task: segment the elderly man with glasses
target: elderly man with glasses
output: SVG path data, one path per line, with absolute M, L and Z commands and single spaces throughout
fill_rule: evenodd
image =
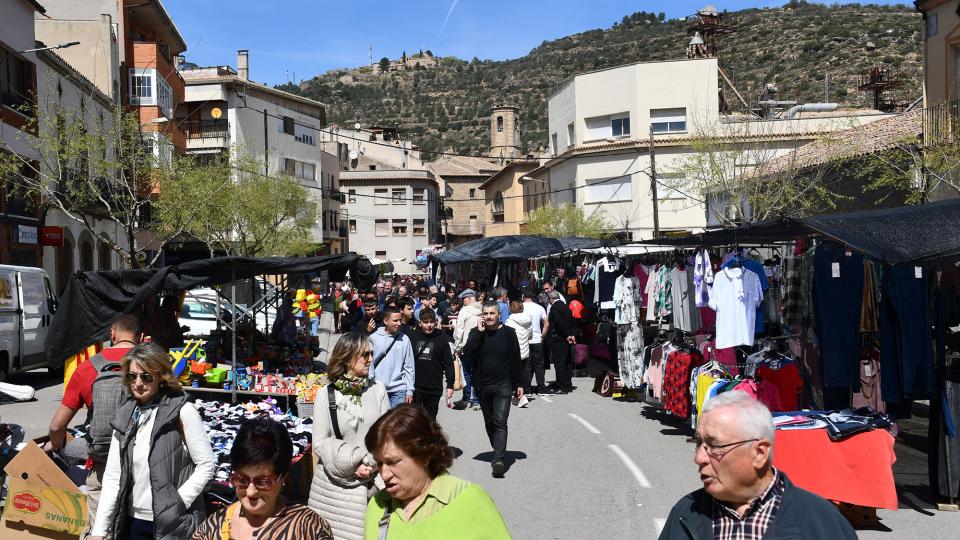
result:
M 855 533 L 833 504 L 814 494 L 794 486 L 783 472 L 775 469 L 772 462 L 774 431 L 772 417 L 766 406 L 741 391 L 732 391 L 713 398 L 705 404 L 696 430 L 694 463 L 698 466 L 703 488 L 686 496 L 674 506 L 660 536 L 661 540 L 714 539 L 718 540 L 803 539 L 856 539 Z

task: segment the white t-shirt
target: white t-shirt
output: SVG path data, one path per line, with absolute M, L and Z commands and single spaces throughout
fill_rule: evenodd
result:
M 763 299 L 763 291 L 758 277 L 754 272 L 746 271 L 742 268 L 726 268 L 716 273 L 709 301 L 709 307 L 716 311 L 716 349 L 722 349 L 742 345 L 752 346 L 754 342 L 756 311 Z
M 531 317 L 532 321 L 532 335 L 530 341 L 533 344 L 538 344 L 542 343 L 542 323 L 546 316 L 546 310 L 541 306 L 535 302 L 523 302 L 523 312 Z

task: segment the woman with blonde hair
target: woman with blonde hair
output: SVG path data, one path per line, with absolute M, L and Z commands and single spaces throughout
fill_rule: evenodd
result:
M 378 490 L 374 480 L 378 480 L 375 458 L 366 450 L 364 438 L 370 426 L 390 408 L 385 385 L 369 379 L 372 361 L 372 348 L 366 336 L 353 333 L 342 335 L 331 353 L 327 368 L 330 383 L 326 391 L 318 392 L 314 407 L 313 445 L 319 461 L 311 486 L 309 506 L 329 522 L 337 539 L 363 539 L 364 519 L 368 501 Z
M 216 464 L 208 436 L 198 412 L 187 400 L 171 370 L 171 361 L 167 350 L 154 343 L 145 343 L 132 348 L 121 360 L 121 382 L 126 390 L 113 421 L 114 436 L 111 442 L 103 479 L 101 497 L 90 538 L 100 540 L 108 534 L 117 539 L 187 539 L 204 519 L 203 501 L 200 495 L 216 470 Z

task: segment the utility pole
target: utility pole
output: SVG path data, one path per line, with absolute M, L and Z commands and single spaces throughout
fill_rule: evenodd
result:
M 653 238 L 659 238 L 660 234 L 659 227 L 658 204 L 658 191 L 655 160 L 655 147 L 653 126 L 651 124 L 649 135 L 649 152 L 651 172 L 650 176 L 652 197 L 653 215 Z
M 269 177 L 269 159 L 268 118 L 268 112 L 265 106 L 263 113 L 264 142 L 264 174 Z

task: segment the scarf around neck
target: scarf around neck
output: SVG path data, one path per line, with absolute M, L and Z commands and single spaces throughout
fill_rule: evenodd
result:
M 361 396 L 369 385 L 369 377 L 355 377 L 345 373 L 333 382 L 335 388 L 345 395 L 349 396 L 354 403 L 361 404 Z

